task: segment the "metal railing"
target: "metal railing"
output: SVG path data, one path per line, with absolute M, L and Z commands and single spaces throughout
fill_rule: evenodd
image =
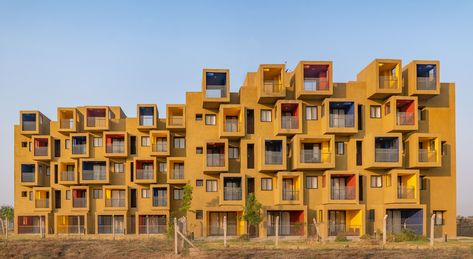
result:
M 63 181 L 75 181 L 75 171 L 62 171 L 60 176 L 61 176 L 60 180 Z
M 394 77 L 390 76 L 381 76 L 380 74 L 379 79 L 379 88 L 384 89 L 394 89 L 398 88 L 398 79 Z
M 91 169 L 93 170 L 83 170 L 82 173 L 82 179 L 85 180 L 106 180 L 106 173 L 105 169 L 101 170 L 97 170 Z
M 22 124 L 22 130 L 25 131 L 35 131 L 36 129 L 36 121 L 23 121 Z
M 175 126 L 183 126 L 183 116 L 170 116 L 169 121 L 170 125 Z
M 275 82 L 269 81 L 265 81 L 263 85 L 263 93 L 268 95 L 280 93 L 282 88 L 282 84 L 280 84 Z
M 242 200 L 242 188 L 240 187 L 224 187 L 224 200 Z
M 166 233 L 167 227 L 166 225 L 162 224 L 149 224 L 147 225 L 139 225 L 139 233 L 142 234 L 162 234 Z
M 299 223 L 285 223 L 279 224 L 279 228 L 278 233 L 279 236 L 300 236 L 304 235 L 305 224 L 302 222 Z M 270 236 L 275 236 L 276 232 L 276 227 L 275 223 L 271 224 L 267 224 L 267 235 Z
M 81 233 L 81 234 L 85 233 L 85 230 L 84 225 L 80 224 L 82 225 L 58 225 L 57 228 L 57 233 L 60 234 L 77 234 Z
M 329 88 L 329 82 L 327 78 L 304 78 L 304 91 L 313 91 L 328 90 Z
M 21 175 L 21 182 L 35 182 L 35 173 L 33 172 L 22 172 Z
M 120 153 L 124 153 L 125 151 L 125 147 L 124 142 L 120 141 L 119 143 L 115 143 L 109 144 L 106 145 L 106 152 L 109 153 L 115 153 L 113 154 Z
M 301 149 L 301 159 L 300 163 L 329 163 L 331 158 L 331 152 L 315 152 L 314 150 L 308 149 Z
M 87 145 L 85 144 L 73 144 L 72 147 L 72 154 L 86 154 L 86 149 Z
M 281 127 L 284 129 L 298 129 L 299 127 L 299 120 L 298 116 L 282 116 L 281 119 Z
M 270 151 L 266 151 L 265 154 L 265 164 L 272 165 L 278 165 L 282 164 L 282 151 L 280 152 Z
M 113 234 L 111 233 L 120 234 L 124 234 L 125 232 L 125 231 L 124 227 L 115 226 L 115 231 L 113 225 L 100 225 L 99 223 L 98 228 L 98 233 L 101 234 Z
M 136 179 L 139 180 L 150 180 L 154 179 L 154 170 L 152 169 L 137 169 L 136 172 Z
M 331 128 L 353 128 L 354 126 L 354 115 L 352 114 L 347 114 L 343 115 L 337 114 L 330 114 L 330 121 L 329 123 Z
M 125 205 L 125 199 L 116 198 L 112 198 L 110 199 L 105 199 L 105 207 L 124 207 Z
M 378 162 L 398 162 L 399 160 L 399 149 L 381 148 L 376 148 L 375 151 L 375 161 Z
M 397 120 L 396 119 L 397 125 L 414 125 L 415 123 L 414 116 L 414 112 L 400 112 L 398 111 L 396 116 Z
M 41 232 L 41 228 L 38 222 L 38 225 L 22 226 L 18 226 L 18 234 L 40 234 Z M 43 229 L 43 234 L 44 232 L 44 227 Z
M 221 167 L 225 166 L 225 155 L 223 154 L 207 154 L 207 166 L 210 167 Z
M 240 127 L 239 128 L 239 124 L 238 120 L 226 119 L 225 122 L 225 132 L 238 132 Z
M 397 195 L 398 199 L 414 199 L 415 197 L 415 187 L 411 186 L 406 187 L 402 186 L 404 187 L 398 187 L 397 190 Z
M 87 206 L 87 198 L 83 197 L 84 198 L 73 198 L 73 208 L 86 208 Z
M 139 118 L 139 125 L 142 126 L 153 126 L 154 124 L 154 116 L 152 115 L 141 115 Z
M 172 171 L 172 179 L 184 179 L 184 169 L 182 168 L 174 168 Z
M 437 154 L 436 150 L 419 149 L 419 155 L 418 153 L 419 158 L 419 162 L 436 162 L 437 160 Z
M 90 115 L 87 119 L 87 127 L 104 128 L 106 127 L 106 118 L 104 117 L 90 117 Z
M 353 186 L 348 186 L 336 188 L 335 189 L 332 185 L 331 190 L 331 200 L 354 200 L 355 198 L 355 187 Z
M 35 208 L 49 208 L 49 199 L 36 199 L 35 202 Z
M 49 149 L 48 147 L 34 147 L 34 155 L 37 156 L 47 156 L 49 152 L 48 153 Z
M 166 207 L 167 205 L 167 200 L 165 195 L 161 196 L 153 196 L 152 201 L 152 206 L 155 207 Z
M 72 129 L 74 126 L 74 120 L 72 119 L 61 119 L 60 122 L 60 128 L 63 129 Z
M 157 143 L 152 145 L 152 151 L 155 152 L 167 152 L 168 148 L 167 142 L 157 142 Z
M 224 234 L 224 230 L 223 225 L 221 226 L 209 225 L 209 235 L 212 236 L 223 236 Z M 229 236 L 233 236 L 237 235 L 237 225 L 235 224 L 228 224 L 227 222 L 227 233 L 225 233 Z
M 329 236 L 336 236 L 340 234 L 347 236 L 360 236 L 361 230 L 362 227 L 359 225 L 355 225 L 337 224 L 329 224 Z
M 435 78 L 427 77 L 417 77 L 416 84 L 417 82 L 416 86 L 418 90 L 435 90 L 437 85 L 436 84 L 436 80 Z
M 298 201 L 299 199 L 299 191 L 297 190 L 283 190 L 282 193 L 282 200 L 289 201 Z
M 219 85 L 207 85 L 206 90 L 206 98 L 221 98 L 226 97 L 226 90 L 225 86 Z

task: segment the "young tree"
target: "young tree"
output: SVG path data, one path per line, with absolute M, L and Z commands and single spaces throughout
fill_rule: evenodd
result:
M 249 226 L 248 227 L 252 225 L 254 226 L 258 226 L 261 222 L 263 220 L 261 215 L 261 211 L 262 205 L 257 201 L 255 196 L 253 192 L 247 196 L 244 212 L 243 219 L 248 222 Z
M 190 208 L 192 200 L 192 195 L 193 189 L 191 185 L 190 184 L 186 184 L 183 189 L 183 195 L 182 204 L 178 211 L 186 213 Z
M 14 220 L 13 219 L 13 207 L 8 205 L 4 205 L 0 207 L 0 218 L 4 219 L 4 220 L 8 219 L 10 221 Z

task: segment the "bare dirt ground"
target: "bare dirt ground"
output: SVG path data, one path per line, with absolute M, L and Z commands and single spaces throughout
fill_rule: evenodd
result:
M 279 247 L 275 248 L 273 241 L 229 241 L 227 249 L 223 247 L 223 241 L 195 241 L 198 250 L 192 249 L 179 257 L 188 256 L 194 258 L 289 258 L 295 259 L 308 258 L 473 258 L 473 240 L 469 240 L 462 240 L 436 243 L 434 249 L 431 249 L 428 242 L 414 242 L 390 243 L 383 248 L 379 243 L 364 241 L 342 242 L 332 242 L 324 244 L 316 243 L 303 240 L 295 241 L 280 241 Z M 174 258 L 173 241 L 149 237 L 151 238 L 132 238 L 116 240 L 92 239 L 81 239 L 51 238 L 42 239 L 34 238 L 13 238 L 7 242 L 0 240 L 0 258 L 129 258 Z

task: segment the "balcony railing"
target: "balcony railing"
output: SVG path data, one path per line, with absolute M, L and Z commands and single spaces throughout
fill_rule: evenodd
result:
M 206 98 L 222 98 L 226 96 L 226 91 L 225 86 L 217 85 L 207 85 L 206 90 Z
M 281 165 L 282 163 L 282 152 L 266 151 L 265 154 L 265 164 L 270 165 Z
M 36 199 L 35 202 L 35 208 L 49 208 L 49 199 Z
M 328 90 L 329 88 L 329 82 L 327 78 L 304 78 L 304 91 L 313 91 Z
M 224 234 L 224 230 L 223 225 L 214 225 L 210 224 L 209 227 L 209 235 L 212 236 L 223 236 Z M 228 224 L 227 222 L 227 232 L 226 234 L 230 236 L 234 236 L 237 235 L 237 225 L 235 224 Z
M 170 116 L 169 121 L 170 125 L 175 126 L 181 126 L 185 125 L 183 123 L 183 116 Z
M 174 168 L 172 171 L 172 179 L 184 179 L 184 169 L 178 168 Z
M 104 117 L 88 117 L 87 120 L 87 125 L 88 127 L 99 128 L 105 128 L 106 126 L 106 118 Z
M 397 193 L 398 199 L 414 199 L 415 197 L 415 187 L 410 186 L 406 187 L 402 186 L 397 188 Z
M 238 120 L 233 120 L 227 119 L 225 122 L 225 132 L 238 132 L 239 130 L 239 125 Z
M 354 126 L 354 115 L 352 114 L 347 114 L 343 115 L 337 114 L 330 114 L 330 122 L 329 124 L 331 128 L 353 128 Z
M 153 180 L 154 178 L 154 170 L 152 169 L 137 169 L 136 172 L 136 179 L 139 180 Z
M 103 170 L 99 170 L 95 169 L 96 170 L 83 170 L 82 173 L 82 180 L 106 180 L 106 172 L 103 168 Z
M 361 230 L 361 226 L 359 225 L 355 225 L 337 224 L 329 224 L 329 236 L 336 236 L 340 234 L 347 236 L 360 236 Z
M 74 126 L 74 120 L 72 119 L 61 119 L 60 122 L 60 128 L 63 129 L 72 129 Z
M 157 142 L 157 143 L 152 145 L 152 151 L 155 152 L 167 152 L 168 148 L 167 142 Z
M 399 151 L 398 149 L 382 148 L 376 148 L 375 153 L 375 161 L 378 162 L 398 162 L 399 160 Z
M 415 125 L 414 114 L 413 112 L 399 112 L 398 110 L 397 115 L 397 125 Z
M 125 146 L 123 142 L 119 142 L 121 143 L 117 143 L 107 144 L 106 147 L 106 152 L 108 153 L 117 154 L 124 153 L 125 151 Z
M 124 234 L 125 232 L 125 231 L 124 227 L 120 227 L 118 223 L 115 227 L 115 229 L 113 232 L 113 225 L 107 225 L 99 224 L 98 227 L 98 233 L 101 234 L 113 234 L 111 233 L 120 234 Z
M 110 199 L 105 199 L 105 207 L 110 207 L 114 208 L 119 207 L 125 207 L 125 199 L 116 198 L 112 198 Z
M 36 121 L 23 121 L 22 126 L 22 130 L 25 131 L 35 131 L 36 129 Z
M 139 233 L 142 234 L 162 234 L 166 233 L 167 227 L 165 224 L 147 224 L 149 225 L 144 224 L 146 225 L 139 225 Z
M 240 187 L 224 187 L 224 200 L 242 200 L 242 188 Z
M 299 120 L 298 116 L 282 116 L 281 119 L 281 127 L 284 129 L 298 129 L 299 127 Z
M 47 156 L 48 154 L 48 150 L 50 149 L 46 146 L 47 147 L 35 147 L 34 150 L 34 155 L 37 156 Z
M 77 234 L 81 233 L 82 234 L 85 232 L 84 225 L 71 224 L 69 225 L 61 225 L 57 226 L 57 233 L 60 234 Z
M 86 144 L 73 144 L 72 147 L 72 154 L 86 154 L 86 150 L 87 146 Z
M 317 152 L 313 150 L 307 149 L 301 149 L 301 163 L 329 163 L 331 158 L 331 153 L 329 152 Z
M 35 223 L 38 225 L 29 225 L 31 226 L 26 225 L 22 226 L 18 226 L 18 233 L 21 234 L 37 234 L 41 233 L 41 226 L 40 228 L 39 223 Z M 43 230 L 44 232 L 44 227 Z
M 435 90 L 436 88 L 436 80 L 435 78 L 423 77 L 417 77 L 417 85 L 416 83 L 417 90 Z
M 87 206 L 87 198 L 83 197 L 84 198 L 73 198 L 73 208 L 86 208 Z
M 221 167 L 225 166 L 225 155 L 223 154 L 207 154 L 207 166 L 210 167 Z
M 355 198 L 355 187 L 353 186 L 348 186 L 336 188 L 335 189 L 332 185 L 331 190 L 331 200 L 354 200 Z
M 419 162 L 436 162 L 437 160 L 437 154 L 436 150 L 419 149 Z
M 283 190 L 282 193 L 282 200 L 289 201 L 298 201 L 299 199 L 299 191 L 297 190 Z
M 278 235 L 281 236 L 303 236 L 304 234 L 304 224 L 305 223 L 302 222 L 298 223 L 283 223 L 279 224 L 279 228 Z M 275 236 L 276 234 L 276 228 L 275 223 L 271 224 L 267 224 L 267 235 L 270 236 Z
M 153 126 L 154 124 L 154 116 L 152 115 L 141 115 L 139 118 L 139 125 L 142 126 Z
M 388 76 L 379 76 L 379 88 L 384 89 L 394 89 L 398 88 L 398 79 L 394 77 Z
M 163 196 L 153 196 L 152 201 L 152 206 L 155 207 L 166 207 L 167 205 L 167 198 L 164 194 Z
M 267 95 L 275 94 L 280 93 L 282 88 L 282 84 L 280 84 L 275 82 L 269 81 L 265 81 L 263 87 L 263 93 Z
M 62 171 L 60 177 L 61 175 L 61 181 L 75 181 L 75 171 Z
M 35 182 L 35 173 L 33 172 L 22 172 L 21 175 L 21 182 L 25 183 L 30 182 Z

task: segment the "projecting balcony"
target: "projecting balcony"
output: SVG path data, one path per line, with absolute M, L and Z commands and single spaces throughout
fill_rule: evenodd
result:
M 217 121 L 219 124 L 219 137 L 222 138 L 237 139 L 245 136 L 245 131 L 244 126 L 246 122 L 246 117 L 243 113 L 244 109 L 241 105 L 229 104 L 220 104 L 219 115 L 218 113 L 219 118 Z
M 43 121 L 47 118 L 42 115 L 39 111 L 20 111 L 20 126 L 21 134 L 29 135 L 36 134 L 42 134 L 42 126 Z
M 282 152 L 265 151 L 265 164 L 270 165 L 282 165 Z
M 203 98 L 203 108 L 218 108 L 220 104 L 230 102 L 229 81 L 229 70 L 225 69 L 204 69 L 203 72 L 202 88 Z
M 358 132 L 357 118 L 358 114 L 357 113 L 356 106 L 355 102 L 343 99 L 325 99 L 322 108 L 322 128 L 324 133 L 354 134 Z
M 331 159 L 331 153 L 329 152 L 317 152 L 313 150 L 309 150 L 303 149 L 301 151 L 301 163 L 330 163 Z
M 171 179 L 177 180 L 181 180 L 184 179 L 184 164 L 176 163 L 178 164 L 174 164 L 174 166 L 171 172 Z
M 285 201 L 298 201 L 299 199 L 299 191 L 297 190 L 282 190 L 282 200 Z
M 60 180 L 66 182 L 71 182 L 76 181 L 75 176 L 75 171 L 62 171 L 60 174 Z
M 46 198 L 42 199 L 35 199 L 35 208 L 37 209 L 41 209 L 50 208 L 50 205 L 49 198 Z
M 294 150 L 292 158 L 292 169 L 300 170 L 309 169 L 326 169 L 334 167 L 334 159 L 332 155 L 332 151 L 334 150 L 334 135 L 325 135 L 321 136 L 313 135 L 297 135 L 291 141 L 292 145 L 292 149 Z M 301 150 L 298 153 L 297 150 Z
M 74 128 L 74 120 L 72 119 L 61 119 L 60 122 L 60 129 L 63 130 L 69 130 Z
M 36 131 L 36 123 L 37 125 L 36 121 L 23 121 L 22 124 L 22 130 L 25 131 Z
M 207 160 L 207 167 L 224 167 L 225 165 L 225 155 L 223 154 L 207 154 L 206 158 Z
M 35 183 L 35 172 L 22 172 L 21 175 L 21 182 L 24 183 Z
M 396 124 L 399 125 L 403 126 L 408 125 L 415 125 L 415 116 L 414 112 L 400 112 L 398 111 L 396 115 Z
M 170 154 L 170 149 L 169 145 L 170 141 L 170 135 L 169 131 L 165 130 L 152 130 L 154 131 L 150 131 L 151 147 L 151 155 L 154 156 L 169 156 Z
M 71 207 L 75 208 L 79 208 L 81 209 L 83 208 L 87 208 L 87 198 L 85 197 L 81 197 L 77 198 L 73 198 L 72 202 L 73 206 Z
M 103 183 L 107 183 L 109 179 L 107 173 L 108 162 L 104 161 L 82 161 L 81 174 L 81 183 L 97 183 L 95 182 Z
M 206 141 L 204 148 L 205 159 L 204 164 L 204 171 L 209 172 L 221 172 L 228 171 L 228 139 L 223 139 L 219 140 L 211 141 L 213 140 Z
M 384 99 L 392 95 L 396 95 L 401 94 L 402 90 L 402 71 L 401 60 L 391 59 L 376 59 L 363 69 L 357 76 L 357 81 L 366 85 L 366 92 L 368 98 Z
M 281 119 L 281 128 L 284 129 L 298 129 L 299 127 L 299 117 L 297 116 L 282 116 Z
M 82 178 L 82 180 L 89 181 L 103 181 L 107 180 L 106 173 L 105 169 L 101 169 L 97 170 L 98 169 L 89 170 L 83 169 Z
M 154 126 L 154 116 L 152 115 L 141 115 L 139 118 L 139 125 L 142 126 L 149 127 Z
M 232 133 L 235 132 L 239 132 L 239 131 L 241 127 L 240 125 L 237 117 L 230 117 L 232 118 L 227 117 L 225 121 L 225 127 L 224 132 Z
M 169 104 L 167 106 L 167 112 L 166 127 L 169 129 L 180 130 L 184 130 L 185 128 L 185 105 L 181 105 L 177 104 L 173 105 Z
M 436 95 L 440 94 L 440 84 L 439 73 L 440 65 L 439 61 L 427 60 L 415 60 L 410 63 L 404 68 L 404 73 L 408 76 L 404 79 L 407 84 L 407 90 L 409 95 L 414 95 L 420 98 L 424 99 L 432 97 Z
M 110 111 L 108 107 L 87 107 L 85 113 L 85 121 L 84 130 L 98 131 L 101 130 L 108 130 L 109 126 L 109 115 Z
M 399 151 L 398 149 L 386 148 L 376 148 L 375 151 L 375 162 L 399 162 Z
M 36 174 L 43 169 L 43 167 L 37 163 L 32 163 L 34 164 L 21 164 L 20 168 L 21 172 L 20 179 L 22 185 L 27 186 L 34 186 L 38 185 L 41 181 L 37 178 L 43 174 Z
M 105 128 L 107 124 L 106 121 L 107 119 L 103 117 L 88 117 L 87 120 L 87 127 L 96 128 Z
M 153 184 L 151 187 L 152 191 L 152 208 L 159 209 L 165 208 L 169 206 L 168 199 L 169 199 L 168 194 L 168 188 L 167 186 L 163 186 L 155 185 L 153 188 Z
M 33 136 L 32 140 L 33 144 L 33 158 L 36 160 L 50 160 L 51 158 L 51 137 L 49 136 Z
M 365 136 L 366 141 L 363 142 L 364 149 L 368 155 L 363 155 L 363 165 L 367 168 L 377 169 L 402 167 L 402 157 L 401 150 L 403 149 L 401 140 L 403 135 L 400 133 L 386 133 L 384 134 L 379 134 L 373 135 L 369 134 Z
M 411 186 L 412 187 L 398 187 L 397 190 L 397 198 L 400 199 L 414 199 L 415 197 L 415 187 Z
M 75 120 L 76 122 L 77 113 L 75 108 L 58 108 L 59 131 L 64 132 L 72 132 L 76 131 L 76 125 Z
M 123 198 L 112 198 L 108 199 L 105 199 L 105 207 L 110 208 L 121 208 L 125 207 L 125 199 Z
M 277 99 L 285 97 L 286 93 L 285 80 L 285 65 L 260 65 L 256 76 L 257 80 L 258 96 L 258 103 L 274 103 Z
M 302 122 L 301 118 L 302 110 L 302 102 L 298 100 L 278 100 L 275 106 L 274 110 L 276 115 L 275 118 L 275 125 L 276 123 L 275 131 L 276 135 L 289 135 L 298 134 L 302 133 Z
M 291 86 L 295 89 L 296 99 L 320 99 L 332 95 L 333 91 L 332 78 L 332 62 L 328 61 L 302 61 L 295 67 L 295 72 L 290 80 Z
M 34 156 L 37 157 L 48 156 L 49 151 L 49 147 L 47 146 L 41 146 L 39 147 L 35 147 L 34 150 Z
M 156 181 L 156 175 L 155 170 L 156 166 L 156 162 L 154 158 L 136 158 L 134 159 L 135 171 L 135 181 L 138 183 L 151 183 Z
M 157 196 L 159 197 L 154 196 L 152 202 L 153 207 L 167 207 L 167 201 L 166 197 L 161 197 Z
M 105 143 L 107 143 L 104 145 L 105 149 L 105 156 L 121 157 L 125 157 L 128 155 L 127 140 L 127 133 L 120 133 L 108 132 L 104 134 Z
M 354 126 L 354 115 L 337 114 L 331 113 L 330 116 L 330 127 L 333 128 L 353 128 Z
M 331 200 L 354 200 L 355 198 L 355 187 L 353 186 L 346 186 L 342 187 L 337 187 L 339 188 L 332 187 L 331 190 Z
M 379 88 L 382 89 L 397 89 L 399 84 L 399 81 L 397 77 L 393 76 L 384 76 L 380 75 L 379 78 Z
M 384 105 L 384 109 L 385 113 L 383 118 L 385 130 L 389 132 L 398 131 L 414 131 L 418 129 L 417 112 L 418 109 L 417 104 L 417 97 L 397 96 L 393 96 L 387 100 Z
M 436 90 L 437 84 L 435 78 L 429 77 L 419 77 L 416 79 L 417 89 L 418 90 Z
M 140 104 L 137 106 L 138 128 L 138 129 L 143 130 L 147 130 L 158 127 L 157 126 L 158 111 L 156 105 L 150 105 Z
M 107 144 L 106 147 L 106 153 L 113 154 L 120 154 L 125 152 L 125 146 L 123 141 L 118 141 L 116 142 L 111 144 Z
M 240 187 L 224 187 L 224 200 L 242 200 L 242 188 Z
M 158 138 L 156 144 L 153 144 L 152 148 L 153 152 L 158 153 L 164 153 L 168 152 L 168 146 L 167 139 L 163 138 Z
M 332 203 L 337 204 L 358 204 L 358 190 L 357 188 L 359 184 L 358 181 L 359 175 L 356 173 L 352 173 L 348 171 L 325 171 L 324 175 L 322 179 L 323 193 L 322 198 L 324 204 L 328 204 Z
M 87 154 L 87 144 L 73 144 L 72 149 L 72 154 L 75 155 L 82 155 Z
M 415 133 L 410 135 L 406 142 L 407 144 L 408 150 L 407 154 L 409 166 L 411 168 L 417 168 L 440 167 L 442 163 L 441 155 L 439 151 L 441 148 L 441 142 L 439 134 L 424 133 Z
M 418 153 L 419 161 L 420 162 L 437 162 L 437 152 L 436 150 L 420 149 L 419 150 L 419 155 Z
M 139 180 L 153 180 L 154 178 L 154 170 L 152 169 L 137 169 L 136 174 L 136 179 Z

